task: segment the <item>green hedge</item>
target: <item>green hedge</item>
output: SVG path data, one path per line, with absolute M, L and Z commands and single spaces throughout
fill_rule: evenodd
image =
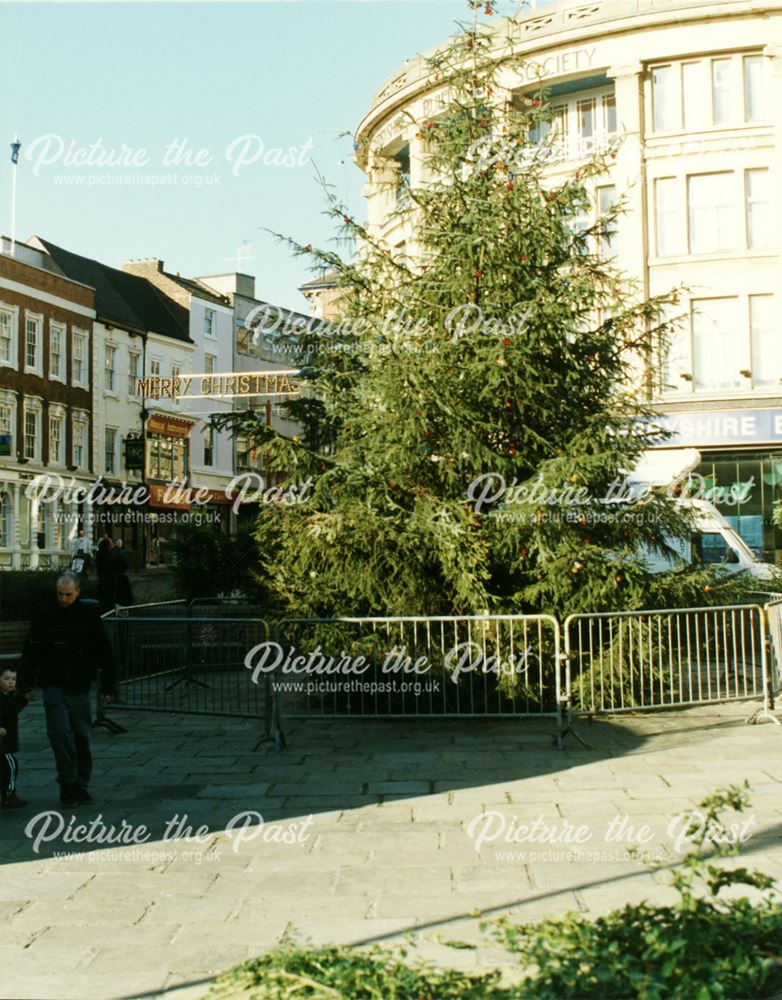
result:
M 750 805 L 745 785 L 715 792 L 701 803 L 703 820 L 692 821 L 686 830 L 694 846 L 670 876 L 680 900 L 672 906 L 633 904 L 591 920 L 577 913 L 535 924 L 517 925 L 507 918 L 480 925 L 516 960 L 515 967 L 480 974 L 407 963 L 408 950 L 358 949 L 342 945 L 308 950 L 289 938 L 279 947 L 229 972 L 217 981 L 210 996 L 215 1000 L 295 1000 L 307 997 L 322 1000 L 527 1000 L 721 1000 L 777 997 L 782 989 L 782 906 L 771 892 L 751 901 L 744 895 L 721 896 L 721 890 L 744 886 L 761 892 L 774 888 L 774 879 L 758 871 L 724 866 L 723 859 L 738 854 L 738 848 L 727 843 L 730 831 L 720 815 L 728 810 L 743 811 Z M 473 943 L 442 941 L 452 947 L 474 948 Z

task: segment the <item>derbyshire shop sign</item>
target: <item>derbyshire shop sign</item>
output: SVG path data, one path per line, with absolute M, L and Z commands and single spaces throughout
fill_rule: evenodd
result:
M 782 409 L 738 409 L 734 410 L 688 412 L 661 414 L 654 422 L 672 435 L 658 447 L 685 446 L 726 446 L 782 443 Z
M 290 381 L 289 376 L 299 374 L 299 369 L 262 372 L 182 375 L 168 377 L 156 376 L 136 379 L 136 393 L 152 398 L 168 397 L 174 399 L 186 399 L 244 396 L 269 396 L 294 395 L 299 392 L 299 386 Z

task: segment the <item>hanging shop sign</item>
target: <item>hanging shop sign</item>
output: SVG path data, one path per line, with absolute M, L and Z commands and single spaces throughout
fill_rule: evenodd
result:
M 132 471 L 143 470 L 144 464 L 144 440 L 140 437 L 131 438 L 129 437 L 124 440 L 125 454 L 125 466 L 128 471 Z

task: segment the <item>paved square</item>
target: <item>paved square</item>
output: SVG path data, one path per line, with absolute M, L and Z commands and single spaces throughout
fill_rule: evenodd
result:
M 591 914 L 637 900 L 672 901 L 664 870 L 653 875 L 628 853 L 636 845 L 667 864 L 676 860 L 681 819 L 711 789 L 748 778 L 753 790 L 745 854 L 771 874 L 782 874 L 782 729 L 768 723 L 746 727 L 747 706 L 712 707 L 578 724 L 585 747 L 569 736 L 562 752 L 553 747 L 551 720 L 347 721 L 290 723 L 288 749 L 278 754 L 260 740 L 260 721 L 112 711 L 129 730 L 125 735 L 95 731 L 95 806 L 61 810 L 39 701 L 22 718 L 20 794 L 32 801 L 26 809 L 0 815 L 0 836 L 4 865 L 0 901 L 4 927 L 0 995 L 4 1000 L 166 997 L 194 1000 L 207 994 L 211 976 L 275 944 L 288 931 L 316 943 L 390 942 L 413 929 L 421 956 L 476 970 L 504 959 L 489 941 L 467 950 L 449 949 L 443 940 L 479 941 L 473 912 L 535 920 L 573 910 Z

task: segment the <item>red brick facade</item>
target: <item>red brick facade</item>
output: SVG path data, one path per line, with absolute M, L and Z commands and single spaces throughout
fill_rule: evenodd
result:
M 15 332 L 16 366 L 12 368 L 0 363 L 0 390 L 13 390 L 17 397 L 14 454 L 9 458 L 0 458 L 0 465 L 26 471 L 27 463 L 18 461 L 23 458 L 24 438 L 24 398 L 37 397 L 43 400 L 42 418 L 40 422 L 42 464 L 46 466 L 49 460 L 49 427 L 47 415 L 50 404 L 61 404 L 66 410 L 64 449 L 65 466 L 72 465 L 72 414 L 74 410 L 83 411 L 88 416 L 88 471 L 93 470 L 92 439 L 93 344 L 94 294 L 93 289 L 0 253 L 0 305 L 18 309 L 18 324 Z M 42 317 L 41 375 L 25 371 L 25 317 L 27 313 Z M 50 333 L 52 320 L 66 326 L 65 382 L 50 379 Z M 73 386 L 72 381 L 74 327 L 87 335 L 84 361 L 90 389 Z M 89 310 L 92 314 L 74 311 L 73 305 Z

